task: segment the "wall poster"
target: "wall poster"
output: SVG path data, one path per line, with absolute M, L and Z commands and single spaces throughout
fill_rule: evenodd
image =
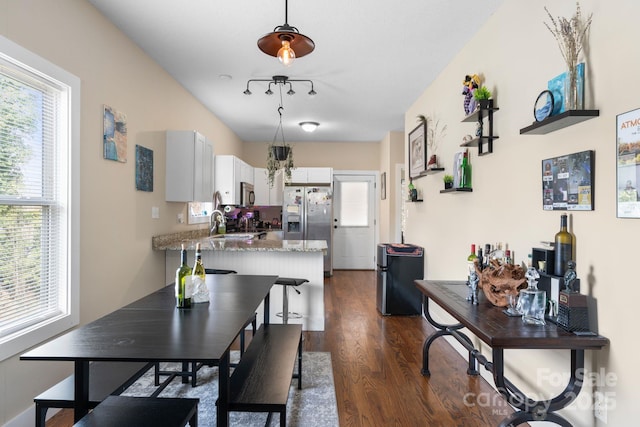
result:
M 617 217 L 622 218 L 640 218 L 640 200 L 638 196 L 637 186 L 640 184 L 640 109 L 636 109 L 628 112 L 617 115 L 617 164 Z
M 594 178 L 593 174 L 595 161 L 593 150 L 585 151 L 544 160 L 542 162 L 543 210 L 594 210 Z

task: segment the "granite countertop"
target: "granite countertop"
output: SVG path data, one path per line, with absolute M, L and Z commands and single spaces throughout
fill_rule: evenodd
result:
M 232 234 L 229 238 L 209 236 L 207 230 L 196 230 L 157 236 L 152 237 L 152 246 L 154 250 L 180 250 L 183 243 L 187 250 L 195 250 L 196 244 L 200 242 L 202 251 L 212 250 L 215 251 L 269 251 L 292 252 L 318 252 L 327 250 L 327 243 L 323 240 L 276 240 L 258 239 L 257 236 L 261 233 L 241 233 L 244 234 L 253 234 L 255 238 L 245 239 L 239 239 Z

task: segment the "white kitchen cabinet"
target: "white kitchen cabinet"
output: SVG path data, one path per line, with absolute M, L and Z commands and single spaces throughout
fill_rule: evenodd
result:
M 240 205 L 241 192 L 240 183 L 243 182 L 254 184 L 254 168 L 234 155 L 219 155 L 215 157 L 215 189 L 220 192 L 222 200 L 221 204 L 226 205 Z
M 326 167 L 300 167 L 292 169 L 291 183 L 292 185 L 299 184 L 305 184 L 309 183 L 314 184 L 331 184 L 332 180 L 332 168 Z
M 214 187 L 214 150 L 213 143 L 197 131 L 172 131 L 166 131 L 166 174 L 165 197 L 166 201 L 175 202 L 206 202 L 211 201 Z
M 273 186 L 269 188 L 268 175 L 268 171 L 264 168 L 254 168 L 254 179 L 255 205 L 260 206 L 281 206 L 283 201 L 283 171 L 281 170 L 276 171 L 274 178 Z

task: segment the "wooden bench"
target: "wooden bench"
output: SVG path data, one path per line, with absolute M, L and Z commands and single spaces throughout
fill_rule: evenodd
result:
M 197 412 L 199 399 L 173 398 L 132 397 L 118 396 L 108 396 L 103 402 L 96 406 L 93 410 L 73 426 L 78 427 L 123 427 L 127 426 L 144 427 L 183 427 L 188 424 L 192 427 L 197 427 Z
M 286 409 L 292 377 L 298 379 L 298 389 L 302 388 L 302 326 L 297 324 L 263 324 L 256 333 L 230 378 L 230 394 L 229 411 L 244 412 L 269 412 L 269 421 L 273 412 L 280 412 L 280 427 L 286 427 Z M 293 374 L 297 355 L 298 363 L 298 374 Z
M 96 406 L 111 394 L 117 395 L 121 393 L 154 365 L 153 363 L 139 362 L 97 362 L 89 363 L 90 381 L 89 400 L 92 407 Z M 60 382 L 34 398 L 36 419 L 35 423 L 36 427 L 45 427 L 47 408 L 72 408 L 74 403 L 74 375 L 71 375 Z

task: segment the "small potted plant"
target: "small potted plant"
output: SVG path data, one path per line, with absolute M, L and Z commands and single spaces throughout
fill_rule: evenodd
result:
M 453 187 L 453 176 L 448 174 L 445 174 L 443 178 L 444 186 L 445 189 L 449 189 Z
M 484 109 L 491 108 L 493 104 L 493 100 L 489 98 L 491 98 L 492 94 L 490 90 L 485 86 L 482 86 L 474 91 L 474 98 L 478 101 L 480 108 Z

